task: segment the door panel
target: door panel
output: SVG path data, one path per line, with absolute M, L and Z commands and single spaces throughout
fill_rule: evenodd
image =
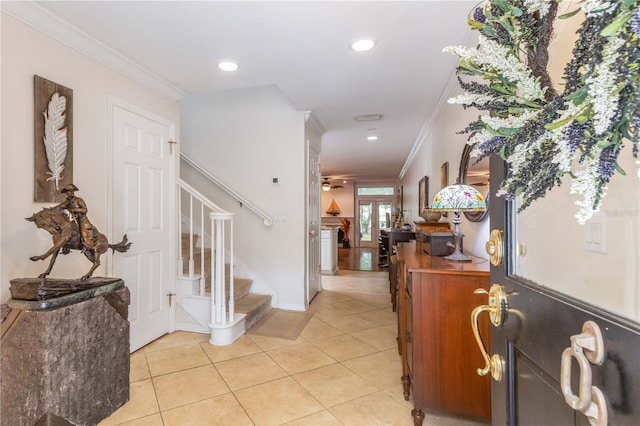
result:
M 148 116 L 143 112 L 129 106 L 112 104 L 113 180 L 113 234 L 126 233 L 132 245 L 128 252 L 113 256 L 113 275 L 123 278 L 131 294 L 131 299 L 129 320 L 131 324 L 131 351 L 135 350 L 170 331 L 171 308 L 166 295 L 171 291 L 174 274 L 171 243 L 174 239 L 172 223 L 173 193 L 172 178 L 172 158 L 168 142 L 173 136 L 173 125 Z
M 307 287 L 306 302 L 307 306 L 315 296 L 321 289 L 321 277 L 320 273 L 321 269 L 321 242 L 320 219 L 321 211 L 320 178 L 320 154 L 314 150 L 309 145 L 309 140 L 307 142 L 309 152 L 308 165 L 308 204 L 307 208 L 308 226 L 308 245 L 307 268 Z
M 569 408 L 561 391 L 560 380 L 561 357 L 564 350 L 572 345 L 571 336 L 580 334 L 585 321 L 594 321 L 603 333 L 605 356 L 602 365 L 588 364 L 592 376 L 592 386 L 598 387 L 605 394 L 608 425 L 640 425 L 640 325 L 549 288 L 514 275 L 515 264 L 520 247 L 516 240 L 516 217 L 513 202 L 505 202 L 504 197 L 495 197 L 490 214 L 491 229 L 504 229 L 505 255 L 503 263 L 491 268 L 491 282 L 506 287 L 508 307 L 506 319 L 502 327 L 491 327 L 491 352 L 503 357 L 505 364 L 504 379 L 492 382 L 493 423 L 497 425 L 553 425 L 590 424 L 584 413 Z M 492 159 L 491 176 L 491 187 L 497 188 L 504 174 L 504 163 L 498 159 Z M 571 359 L 571 390 L 574 395 L 579 393 L 578 378 L 580 370 L 576 360 Z M 546 264 L 537 265 L 541 268 L 552 268 L 552 258 Z M 570 214 L 566 209 L 557 214 Z M 601 285 L 616 285 L 604 281 Z
M 358 202 L 359 237 L 358 244 L 361 247 L 378 247 L 378 236 L 381 229 L 389 230 L 391 226 L 390 221 L 392 206 L 392 202 L 388 200 L 364 200 L 360 199 Z
M 376 210 L 374 205 L 374 201 L 366 201 L 360 200 L 358 204 L 358 216 L 359 220 L 358 225 L 359 235 L 358 246 L 363 247 L 377 247 L 376 217 Z

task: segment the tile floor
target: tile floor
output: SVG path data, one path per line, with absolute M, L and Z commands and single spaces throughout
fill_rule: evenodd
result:
M 132 354 L 130 401 L 105 420 L 100 425 L 268 425 L 413 425 L 411 402 L 404 401 L 400 380 L 401 362 L 396 343 L 396 314 L 391 311 L 387 272 L 340 271 L 337 276 L 322 276 L 324 290 L 315 297 L 309 309 L 314 315 L 296 341 L 246 334 L 231 345 L 220 347 L 209 345 L 207 335 L 187 332 L 177 332 L 164 336 Z M 427 414 L 424 425 L 446 425 L 475 426 L 480 424 L 464 419 Z

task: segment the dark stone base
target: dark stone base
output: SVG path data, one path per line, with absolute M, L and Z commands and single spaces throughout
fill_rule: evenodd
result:
M 13 308 L 3 323 L 0 349 L 2 358 L 0 384 L 1 413 L 0 424 L 4 426 L 44 424 L 55 424 L 96 425 L 129 400 L 129 325 L 127 318 L 129 295 L 128 289 L 123 288 L 105 294 L 58 308 L 32 311 Z
M 94 277 L 86 280 L 82 280 L 78 279 L 72 280 L 49 278 L 21 278 L 10 280 L 10 286 L 11 298 L 15 300 L 26 300 L 30 301 L 45 300 L 87 290 L 94 289 L 101 286 L 121 280 L 118 278 L 108 278 Z

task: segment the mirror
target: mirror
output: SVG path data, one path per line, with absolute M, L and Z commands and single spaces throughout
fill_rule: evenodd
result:
M 489 213 L 489 162 L 489 157 L 482 158 L 478 163 L 476 159 L 469 157 L 476 145 L 465 145 L 461 158 L 457 182 L 461 184 L 465 184 L 473 187 L 479 191 L 485 198 L 487 208 L 485 211 L 473 212 L 463 212 L 467 219 L 472 222 L 480 222 L 486 219 Z

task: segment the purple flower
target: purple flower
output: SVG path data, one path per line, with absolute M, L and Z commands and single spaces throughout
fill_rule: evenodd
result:
M 631 27 L 634 33 L 639 37 L 640 37 L 640 6 L 638 6 L 633 14 L 632 18 L 631 19 Z
M 597 169 L 598 173 L 603 180 L 608 181 L 610 177 L 614 174 L 615 170 L 615 166 L 617 155 L 617 150 L 614 150 L 614 146 L 609 146 L 601 150 L 600 159 Z
M 578 121 L 574 121 L 569 125 L 565 135 L 565 139 L 568 143 L 571 153 L 575 152 L 582 143 L 584 139 L 584 134 L 586 129 L 590 127 L 592 121 L 588 121 L 584 123 L 579 123 Z
M 474 20 L 481 23 L 485 23 L 486 21 L 486 17 L 483 11 L 482 7 L 477 7 L 474 12 L 473 16 Z
M 502 136 L 497 136 L 493 138 L 479 144 L 478 149 L 485 153 L 489 154 L 493 152 L 507 142 L 507 138 Z

